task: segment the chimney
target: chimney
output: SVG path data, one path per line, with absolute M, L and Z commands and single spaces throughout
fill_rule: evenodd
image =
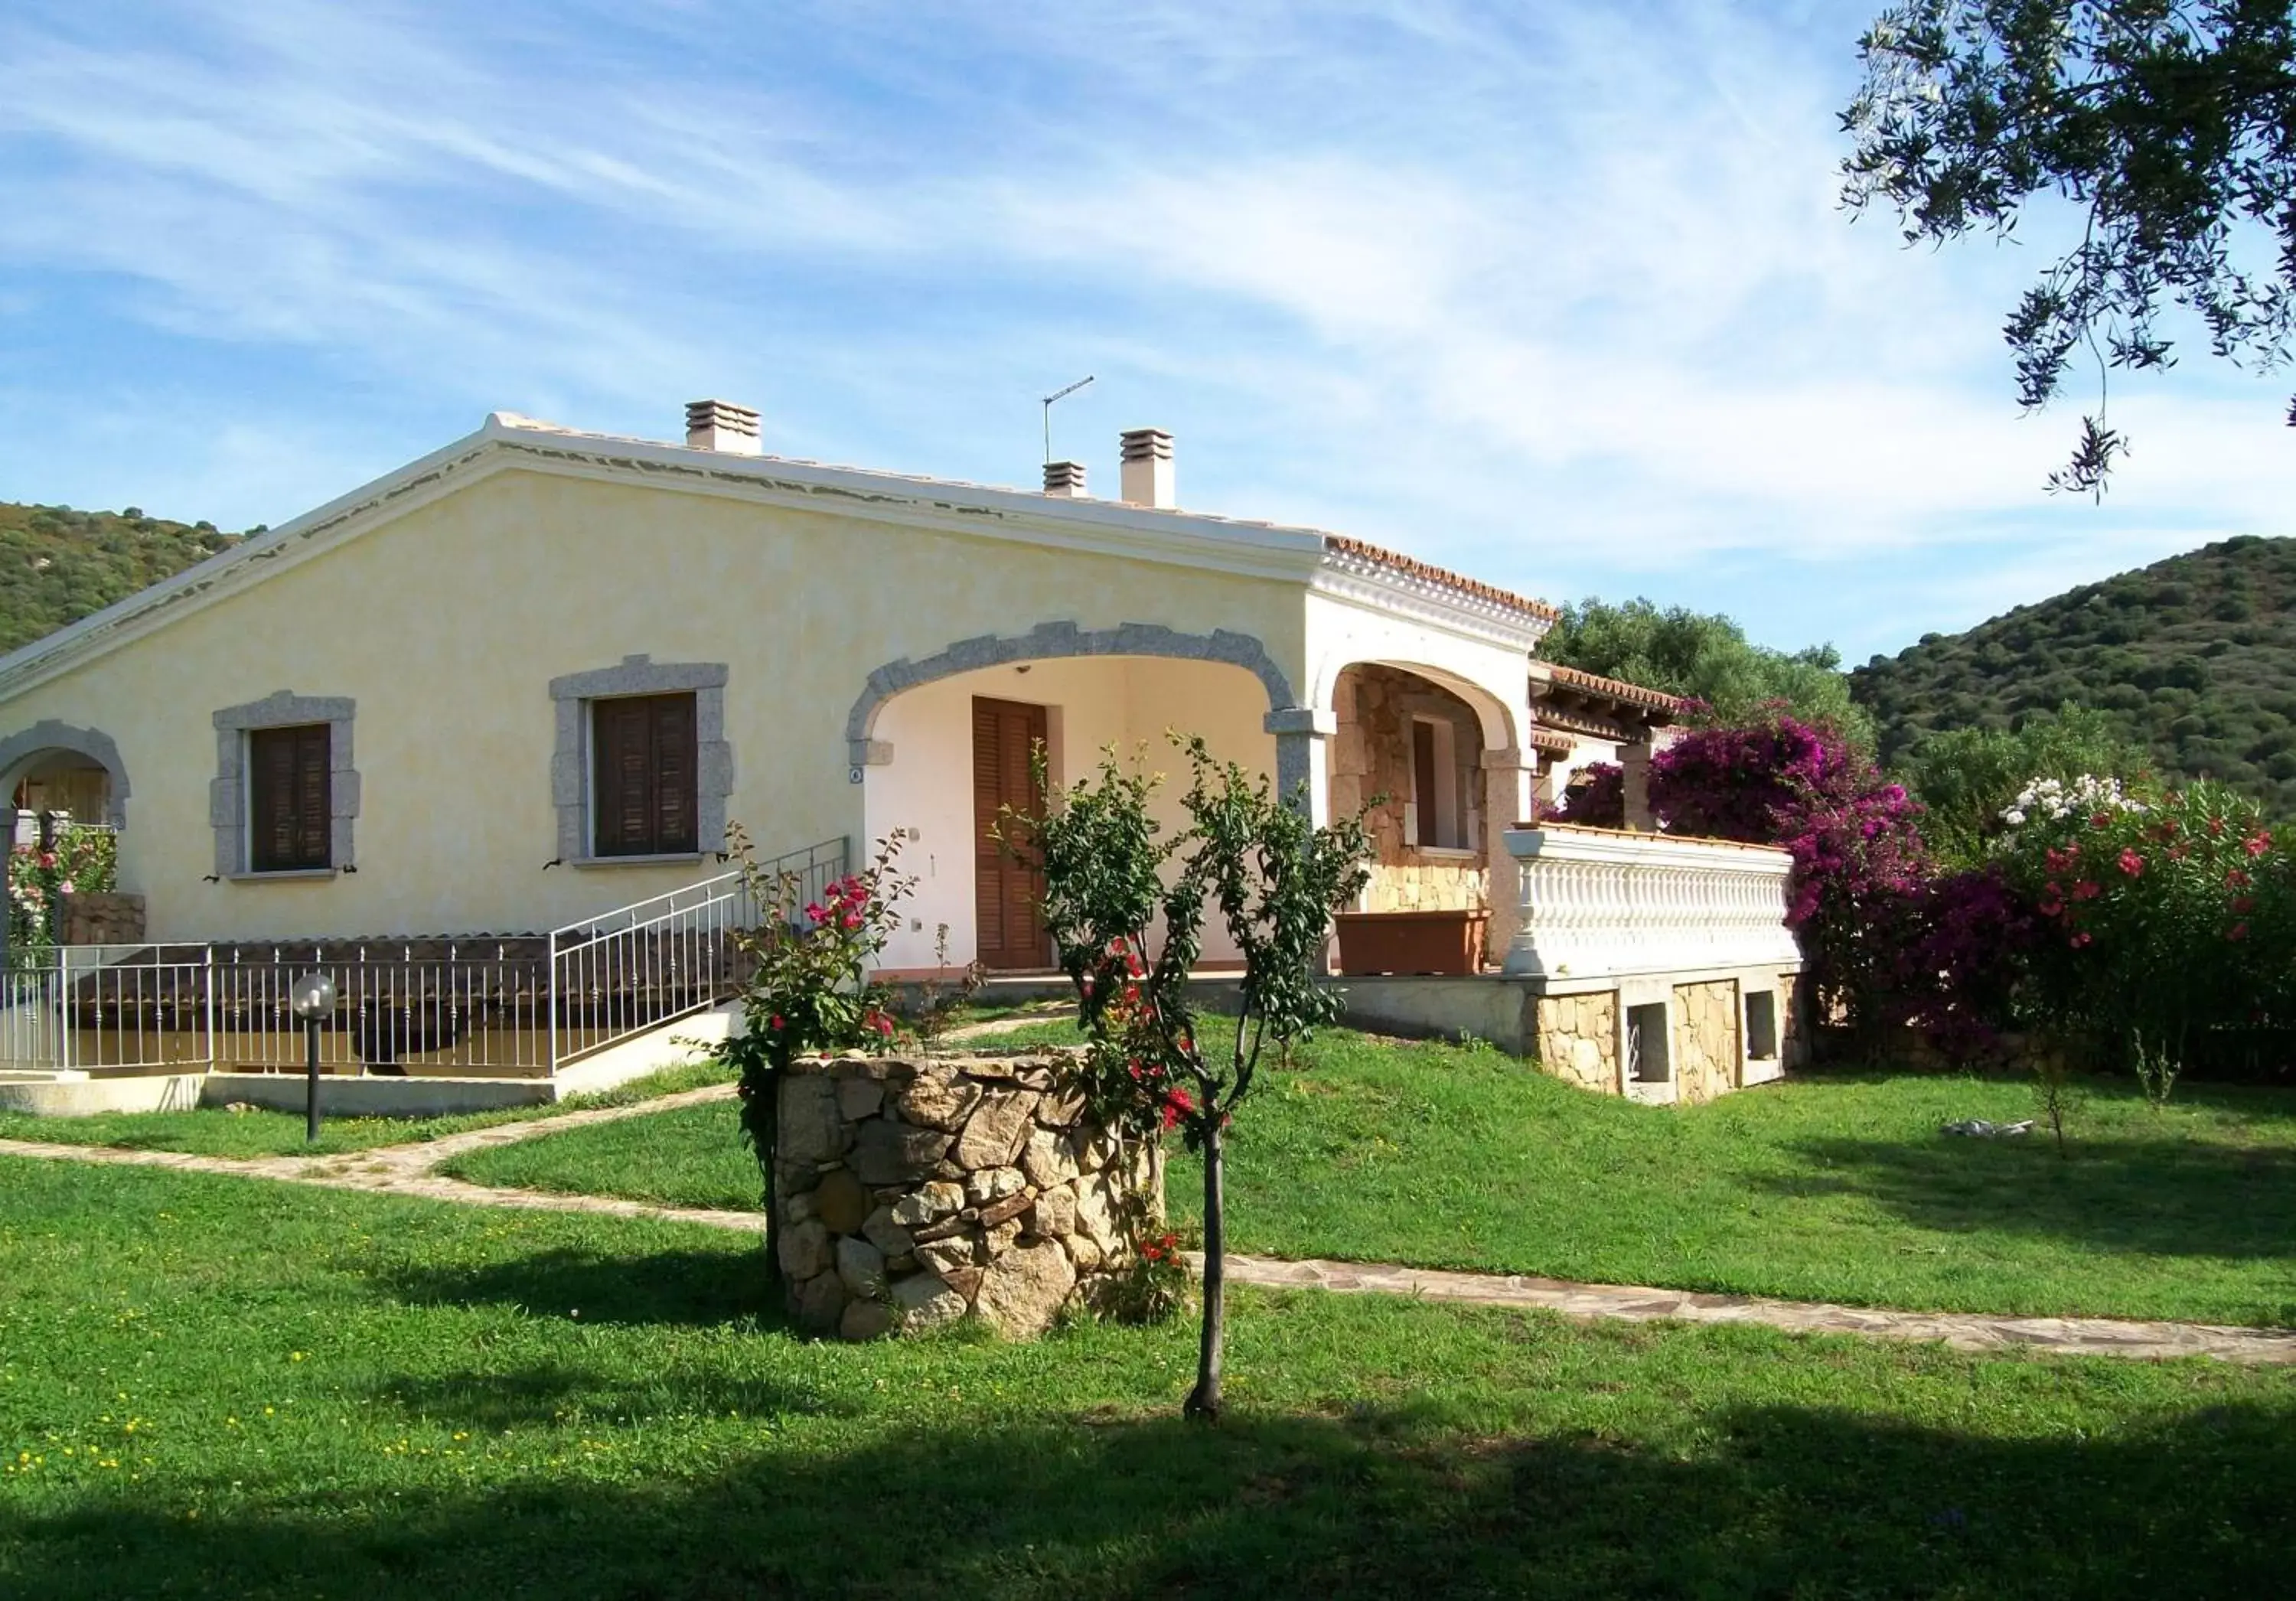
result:
M 1127 431 L 1120 435 L 1121 478 L 1121 500 L 1134 505 L 1160 509 L 1175 508 L 1173 436 L 1162 429 L 1146 428 Z
M 758 411 L 723 400 L 707 399 L 690 402 L 686 407 L 686 444 L 688 447 L 751 456 L 762 455 Z
M 1046 462 L 1044 467 L 1044 492 L 1048 496 L 1074 498 L 1087 497 L 1086 468 L 1083 464 L 1070 461 Z

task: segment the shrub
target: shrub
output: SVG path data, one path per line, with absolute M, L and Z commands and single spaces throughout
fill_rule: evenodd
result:
M 62 895 L 109 892 L 116 887 L 117 835 L 108 829 L 67 825 L 57 829 L 48 850 L 31 843 L 12 846 L 7 861 L 8 923 L 7 943 L 12 956 L 45 950 L 56 941 Z

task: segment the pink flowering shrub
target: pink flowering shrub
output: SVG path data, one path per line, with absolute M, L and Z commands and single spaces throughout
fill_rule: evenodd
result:
M 1787 917 L 1803 948 L 1809 981 L 1862 1025 L 1878 1024 L 1919 1003 L 1900 994 L 1908 971 L 1906 931 L 1921 926 L 1933 868 L 1916 826 L 1921 809 L 1900 785 L 1884 781 L 1869 759 L 1833 731 L 1783 715 L 1748 727 L 1697 727 L 1653 755 L 1649 792 L 1652 810 L 1669 833 L 1779 846 L 1794 858 Z
M 2025 958 L 2019 1007 L 2030 1020 L 2063 1035 L 2086 1036 L 2114 1055 L 2137 1048 L 2206 1054 L 2207 1034 L 2296 1022 L 2296 866 L 2252 802 L 2213 783 L 2170 792 L 2078 779 L 2072 786 L 2036 784 L 2005 813 L 1999 869 L 2030 907 L 2040 935 Z
M 1554 814 L 1555 820 L 1582 826 L 1620 828 L 1625 825 L 1623 769 L 1616 763 L 1592 763 L 1577 774 Z
M 55 942 L 62 895 L 109 892 L 116 887 L 117 835 L 109 830 L 67 825 L 56 830 L 50 849 L 44 850 L 34 843 L 12 847 L 7 859 L 8 948 L 18 953 L 44 949 Z

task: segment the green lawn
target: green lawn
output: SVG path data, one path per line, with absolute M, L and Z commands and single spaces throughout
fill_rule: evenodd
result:
M 2296 1531 L 2285 1487 L 2296 1472 L 2296 1374 L 2209 1365 L 1978 1358 L 1889 1342 L 1795 1339 L 1759 1329 L 1571 1326 L 1551 1318 L 1316 1293 L 1238 1295 L 1231 1327 L 1232 1417 L 1215 1430 L 1178 1423 L 1193 1331 L 1077 1327 L 1029 1348 L 947 1337 L 855 1349 L 795 1340 L 763 1313 L 756 1246 L 724 1232 L 600 1218 L 500 1212 L 197 1175 L 0 1160 L 0 1594 L 31 1597 L 997 1597 L 1512 1595 L 2021 1596 L 2276 1594 Z
M 80 1117 L 45 1117 L 0 1110 L 0 1138 L 108 1145 L 238 1158 L 330 1154 L 421 1141 L 496 1124 L 547 1118 L 586 1108 L 627 1104 L 726 1080 L 728 1073 L 707 1061 L 666 1070 L 599 1094 L 573 1096 L 556 1104 L 428 1119 L 324 1118 L 325 1094 L 322 1089 L 323 1126 L 320 1142 L 306 1144 L 304 1113 L 255 1110 L 236 1113 L 218 1107 L 152 1113 L 108 1113 Z
M 1237 1118 L 1228 1171 L 1231 1238 L 1237 1251 L 1486 1269 L 1928 1310 L 2162 1318 L 2256 1325 L 2296 1325 L 2296 1096 L 2282 1091 L 2184 1088 L 2167 1112 L 2153 1114 L 2130 1086 L 2103 1080 L 2086 1088 L 2067 1162 L 2044 1138 L 1994 1142 L 1941 1137 L 1943 1121 L 1974 1116 L 2010 1121 L 2034 1112 L 2027 1082 L 1953 1076 L 1816 1075 L 1689 1109 L 1646 1108 L 1570 1089 L 1492 1050 L 1400 1043 L 1333 1030 L 1306 1048 L 1304 1070 L 1278 1072 Z M 759 1181 L 729 1107 L 704 1107 L 545 1138 L 463 1159 L 454 1170 L 478 1182 L 611 1194 L 720 1208 L 758 1205 Z M 1184 1159 L 1168 1170 L 1175 1217 L 1194 1218 L 1200 1172 Z

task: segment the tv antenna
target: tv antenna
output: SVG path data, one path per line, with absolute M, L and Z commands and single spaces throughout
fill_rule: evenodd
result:
M 1095 382 L 1094 375 L 1089 375 L 1043 398 L 1045 449 L 1044 460 L 1048 465 L 1053 460 L 1050 439 L 1050 411 L 1052 405 Z

